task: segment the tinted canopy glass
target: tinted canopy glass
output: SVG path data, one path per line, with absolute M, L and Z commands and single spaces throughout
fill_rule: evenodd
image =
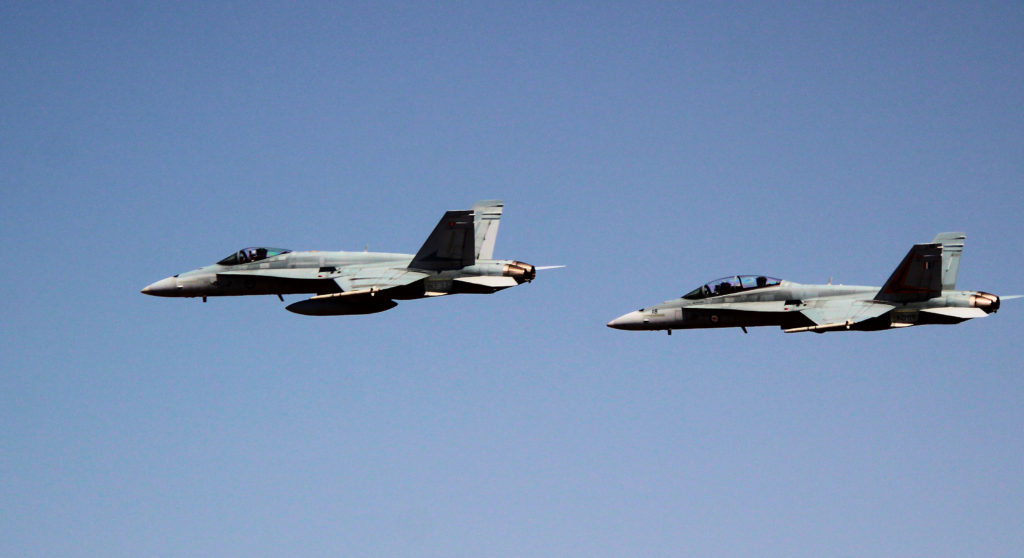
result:
M 697 288 L 682 297 L 689 299 L 697 299 L 728 294 L 779 285 L 782 280 L 760 275 L 743 275 L 741 276 L 729 276 L 711 281 Z
M 235 265 L 255 262 L 290 252 L 291 250 L 277 248 L 259 247 L 249 247 L 238 251 L 232 254 L 218 262 L 219 265 Z

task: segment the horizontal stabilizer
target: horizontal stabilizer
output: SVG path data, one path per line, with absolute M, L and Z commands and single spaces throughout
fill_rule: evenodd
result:
M 477 276 L 475 277 L 463 277 L 454 279 L 454 281 L 472 284 L 497 289 L 512 287 L 517 286 L 518 282 L 513 277 L 503 276 Z
M 980 308 L 956 307 L 943 307 L 941 308 L 931 308 L 921 309 L 921 312 L 925 312 L 935 314 L 957 318 L 966 319 L 980 318 L 988 316 L 987 312 Z

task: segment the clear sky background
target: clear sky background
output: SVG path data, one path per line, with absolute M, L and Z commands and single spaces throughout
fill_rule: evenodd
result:
M 785 335 L 776 328 L 639 333 L 608 330 L 606 321 L 726 274 L 758 273 L 809 283 L 881 284 L 911 246 L 950 229 L 968 232 L 958 287 L 1007 294 L 1024 293 L 1024 8 L 1020 2 L 808 3 L 531 3 L 159 4 L 6 2 L 0 8 L 0 236 L 3 242 L 0 401 L 0 556 L 1019 556 L 1024 544 L 1024 301 L 1006 302 L 997 315 L 963 324 L 870 333 Z M 318 318 L 291 315 L 274 296 L 177 301 L 138 294 L 150 282 L 216 261 L 243 246 L 415 252 L 443 212 L 493 197 L 507 201 L 495 256 L 568 267 L 501 294 L 409 301 L 378 315 Z

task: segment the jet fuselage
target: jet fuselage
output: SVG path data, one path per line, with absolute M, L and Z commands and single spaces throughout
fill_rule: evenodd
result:
M 837 285 L 806 285 L 783 280 L 778 286 L 693 300 L 678 298 L 625 314 L 608 323 L 609 327 L 625 330 L 657 330 L 773 326 L 792 331 L 814 331 L 816 326 L 829 324 L 818 324 L 806 317 L 805 310 L 842 304 L 852 309 L 877 305 L 873 298 L 880 287 Z M 837 322 L 834 329 L 875 330 L 929 324 L 954 324 L 998 310 L 998 297 L 975 291 L 942 291 L 941 295 L 928 300 L 891 304 L 882 314 L 854 323 Z M 945 313 L 934 311 L 943 308 L 956 308 L 965 310 Z M 982 313 L 972 312 L 966 309 L 978 309 Z

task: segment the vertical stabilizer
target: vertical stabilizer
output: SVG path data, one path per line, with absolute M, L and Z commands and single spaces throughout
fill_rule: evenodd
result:
M 957 278 L 961 255 L 964 247 L 965 233 L 961 232 L 946 232 L 938 234 L 932 242 L 937 243 L 942 245 L 942 269 L 941 282 L 943 290 L 954 290 Z
M 414 269 L 437 270 L 459 269 L 475 264 L 475 252 L 473 230 L 474 221 L 471 209 L 462 211 L 448 211 L 440 220 L 431 234 L 414 257 L 409 266 Z
M 928 300 L 941 294 L 942 287 L 941 283 L 942 275 L 942 252 L 940 244 L 936 243 L 914 245 L 886 282 L 874 299 L 881 301 L 900 302 L 910 302 Z
M 487 200 L 478 202 L 473 206 L 475 235 L 476 259 L 493 259 L 493 253 L 497 234 L 503 209 L 503 202 L 499 200 Z

